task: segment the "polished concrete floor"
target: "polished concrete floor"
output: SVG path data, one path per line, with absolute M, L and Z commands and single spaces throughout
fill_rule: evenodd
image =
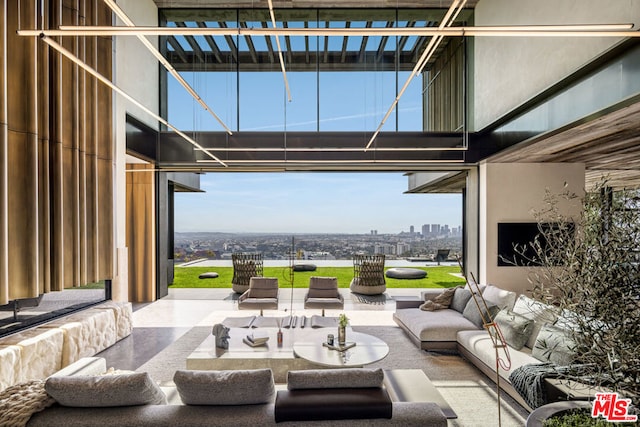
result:
M 134 304 L 134 329 L 131 335 L 98 355 L 107 359 L 107 365 L 122 369 L 135 370 L 178 339 L 194 326 L 211 326 L 225 317 L 253 315 L 259 312 L 238 310 L 237 295 L 229 289 L 170 289 L 168 296 L 152 303 Z M 349 316 L 351 325 L 396 325 L 391 316 L 395 310 L 395 298 L 420 296 L 421 289 L 403 288 L 401 289 L 388 289 L 384 295 L 368 297 L 353 294 L 347 289 L 341 289 L 345 300 L 344 310 L 327 310 L 326 315 L 331 317 L 343 312 Z M 279 311 L 265 311 L 264 315 L 283 316 L 289 314 L 306 316 L 321 314 L 321 310 L 304 310 L 303 301 L 306 289 L 287 289 L 281 288 L 279 296 Z

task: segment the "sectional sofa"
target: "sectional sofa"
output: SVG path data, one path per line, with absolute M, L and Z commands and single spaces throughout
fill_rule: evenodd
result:
M 26 425 L 31 427 L 80 426 L 86 427 L 112 425 L 168 427 L 177 425 L 194 426 L 291 426 L 295 425 L 316 426 L 448 426 L 445 416 L 435 403 L 392 401 L 387 392 L 382 369 L 330 369 L 299 371 L 290 371 L 287 385 L 274 386 L 271 369 L 235 371 L 177 371 L 174 377 L 175 386 L 159 387 L 144 373 L 118 373 L 101 375 L 106 369 L 105 359 L 93 357 L 82 359 L 50 377 L 45 384 L 45 390 L 57 401 L 53 405 L 33 415 Z
M 401 301 L 397 302 L 394 320 L 420 348 L 432 351 L 456 351 L 468 360 L 494 381 L 496 381 L 496 351 L 489 333 L 484 328 L 478 307 L 468 286 L 454 289 L 446 308 L 429 311 L 419 308 L 427 301 L 443 301 L 443 290 L 437 289 L 424 291 L 420 301 Z M 539 364 L 545 362 L 564 364 L 570 356 L 570 343 L 567 343 L 561 330 L 552 325 L 558 321 L 558 313 L 554 308 L 532 299 L 491 285 L 478 287 L 487 305 L 491 316 L 499 326 L 508 344 L 506 349 L 499 349 L 499 356 L 506 363 L 498 369 L 501 388 L 527 409 L 532 409 L 511 384 L 509 376 L 516 368 L 528 364 Z M 557 380 L 545 379 L 547 396 L 552 400 L 572 392 Z

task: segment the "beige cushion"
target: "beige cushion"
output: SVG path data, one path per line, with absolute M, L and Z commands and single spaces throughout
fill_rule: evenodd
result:
M 532 356 L 543 362 L 551 362 L 561 366 L 565 366 L 572 363 L 576 356 L 574 351 L 575 343 L 566 330 L 551 325 L 545 324 L 541 329 L 537 337 L 536 342 L 532 350 Z
M 192 405 L 245 405 L 271 403 L 275 398 L 275 387 L 271 369 L 251 370 L 200 371 L 182 370 L 176 371 L 173 379 L 182 400 L 185 404 Z
M 78 407 L 105 407 L 132 406 L 150 404 L 166 404 L 166 397 L 160 388 L 151 378 L 148 373 L 130 373 L 118 375 L 94 376 L 52 376 L 45 382 L 45 389 L 61 406 Z
M 529 338 L 533 329 L 533 320 L 527 318 L 523 316 L 506 309 L 503 309 L 495 316 L 494 321 L 499 327 L 507 344 L 517 350 L 522 349 Z
M 524 295 L 520 295 L 516 301 L 513 310 L 513 312 L 533 320 L 533 324 L 530 336 L 526 344 L 526 347 L 533 348 L 538 334 L 543 325 L 547 323 L 552 324 L 554 323 L 557 317 L 556 311 L 553 307 L 528 297 Z
M 308 294 L 308 298 L 335 298 L 339 297 L 338 284 L 337 278 L 333 277 L 321 277 L 315 276 L 310 278 Z
M 501 309 L 505 308 L 510 310 L 513 309 L 517 295 L 515 292 L 505 290 L 495 286 L 491 285 L 487 285 L 482 292 L 482 295 L 485 300 L 492 303 L 497 306 Z
M 420 307 L 421 310 L 428 311 L 432 311 L 444 309 L 448 308 L 452 300 L 457 288 L 453 287 L 445 290 L 437 296 L 432 300 L 426 301 Z
M 248 296 L 251 298 L 273 298 L 277 297 L 278 291 L 278 282 L 277 278 L 257 277 L 251 277 L 249 285 L 250 287 Z
M 384 374 L 382 369 L 344 368 L 346 369 L 329 369 L 294 371 L 288 371 L 287 388 L 290 390 L 313 389 L 338 388 L 368 388 L 381 387 L 384 379 Z
M 478 308 L 478 305 L 472 297 L 468 302 L 463 313 L 463 317 L 470 321 L 472 323 L 478 328 L 483 328 L 485 321 L 487 322 L 491 320 L 499 310 L 499 307 L 495 305 L 489 301 L 486 302 L 486 306 L 480 300 L 479 303 L 482 313 L 482 315 Z

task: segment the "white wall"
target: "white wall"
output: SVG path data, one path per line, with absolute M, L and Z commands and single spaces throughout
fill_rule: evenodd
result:
M 128 301 L 128 288 L 126 234 L 126 125 L 125 118 L 127 113 L 144 122 L 154 129 L 158 129 L 158 122 L 138 107 L 114 93 L 114 136 L 115 140 L 114 167 L 114 246 L 116 250 L 114 267 L 113 294 L 114 300 Z M 129 36 L 121 36 L 114 39 L 114 83 L 135 99 L 154 112 L 159 114 L 159 73 L 158 62 L 137 38 Z M 157 8 L 153 0 L 118 0 L 118 4 L 136 25 L 158 26 Z M 154 46 L 158 45 L 157 37 L 149 37 Z M 124 25 L 118 19 L 116 25 Z
M 524 294 L 530 287 L 526 279 L 531 270 L 527 267 L 497 266 L 497 238 L 498 222 L 534 222 L 533 210 L 543 208 L 546 189 L 557 195 L 566 190 L 579 195 L 584 194 L 585 171 L 584 164 L 552 163 L 485 163 L 480 165 L 480 279 L 480 283 L 492 284 Z M 569 216 L 578 216 L 580 211 L 580 202 L 561 204 L 562 211 Z
M 474 76 L 474 129 L 480 130 L 517 106 L 584 65 L 618 42 L 618 38 L 601 37 L 597 38 L 554 38 L 476 37 L 474 59 L 475 63 Z M 480 0 L 475 10 L 475 26 L 503 25 L 630 23 L 640 26 L 640 0 Z

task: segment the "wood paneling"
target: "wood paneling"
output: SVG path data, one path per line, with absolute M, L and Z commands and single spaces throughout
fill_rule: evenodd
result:
M 127 211 L 127 217 L 126 238 L 129 255 L 128 273 L 129 277 L 129 300 L 133 302 L 153 302 L 156 298 L 155 286 L 156 282 L 156 251 L 155 179 L 154 165 L 140 164 L 138 165 L 129 165 L 131 169 L 140 170 L 149 169 L 149 172 L 137 172 L 127 173 L 126 179 L 127 183 L 126 201 Z
M 35 38 L 16 35 L 19 16 L 21 28 L 56 27 L 60 25 L 97 25 L 110 23 L 111 13 L 101 0 L 23 0 L 19 2 L 3 0 L 0 19 L 7 21 L 0 31 L 0 244 L 0 305 L 14 298 L 32 297 L 51 290 L 58 290 L 112 277 L 113 253 L 112 111 L 110 91 L 100 92 L 94 78 Z M 105 37 L 99 42 L 94 39 L 64 38 L 63 45 L 94 67 L 100 65 L 102 73 L 109 78 L 111 74 L 111 40 Z
M 604 177 L 608 178 L 610 187 L 619 188 L 640 188 L 640 136 L 638 132 L 638 123 L 640 123 L 640 98 L 634 103 L 630 102 L 628 106 L 578 125 L 533 139 L 514 146 L 489 158 L 489 162 L 551 162 L 584 163 L 586 168 L 586 187 L 590 188 Z

